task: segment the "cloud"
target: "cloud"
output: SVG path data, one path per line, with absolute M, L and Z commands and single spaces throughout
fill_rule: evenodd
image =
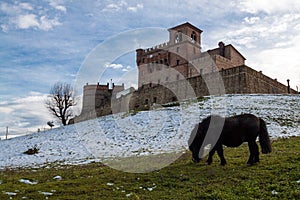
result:
M 260 17 L 246 17 L 245 16 L 244 21 L 249 24 L 253 24 L 260 20 Z
M 33 6 L 29 3 L 21 3 L 19 4 L 22 9 L 29 10 L 33 10 Z
M 36 20 L 36 15 L 32 14 L 29 14 L 25 15 L 21 15 L 17 17 L 16 24 L 18 28 L 23 29 L 27 29 L 33 27 L 39 27 L 39 23 L 37 19 Z
M 108 11 L 113 12 L 117 12 L 122 10 L 126 10 L 132 12 L 136 12 L 144 7 L 143 4 L 139 3 L 138 3 L 135 5 L 129 5 L 126 1 L 122 0 L 114 3 L 110 3 L 106 5 L 104 9 L 101 10 L 105 12 Z
M 106 68 L 119 69 L 125 67 L 121 64 L 116 64 L 112 63 L 114 64 L 106 64 L 105 66 Z
M 47 98 L 47 94 L 43 94 L 38 92 L 30 92 L 27 96 L 18 98 L 14 98 L 8 101 L 4 101 L 0 103 L 0 127 L 4 127 L 8 126 L 10 131 L 8 132 L 13 135 L 18 134 L 25 134 L 24 131 L 25 130 L 32 132 L 33 131 L 37 131 L 38 128 L 42 128 L 43 123 L 46 127 L 46 122 L 53 119 L 49 112 L 46 108 L 43 101 Z
M 290 0 L 284 0 L 286 1 L 278 0 L 243 0 L 238 3 L 238 7 L 241 11 L 246 12 L 253 14 L 256 14 L 260 12 L 263 12 L 268 14 L 272 14 L 280 12 L 291 12 L 296 11 L 297 13 L 300 9 L 300 1 Z
M 56 26 L 59 26 L 63 24 L 59 20 L 57 15 L 50 9 L 46 8 L 43 6 L 34 5 L 29 3 L 20 3 L 16 2 L 11 4 L 4 2 L 0 2 L 0 9 L 3 13 L 3 19 L 1 22 L 1 28 L 3 32 L 8 32 L 9 30 L 20 29 L 30 29 L 48 31 L 52 29 Z M 66 8 L 63 6 L 58 4 L 51 0 L 50 5 L 56 10 L 66 12 Z
M 290 45 L 286 45 L 281 47 L 275 48 L 268 48 L 257 53 L 255 57 L 252 62 L 262 70 L 268 75 L 274 78 L 276 78 L 283 83 L 286 84 L 286 80 L 289 79 L 291 80 L 291 86 L 296 89 L 296 85 L 300 85 L 300 70 L 299 66 L 300 60 L 299 54 L 300 50 L 300 34 L 289 42 Z
M 127 7 L 128 12 L 129 11 L 136 12 L 140 9 L 143 9 L 143 4 L 138 4 L 135 6 L 131 6 Z
M 61 11 L 65 13 L 67 10 L 65 6 L 61 5 L 58 1 L 54 0 L 50 0 L 49 5 L 56 9 L 57 10 Z
M 40 22 L 38 27 L 39 29 L 47 31 L 52 29 L 55 26 L 59 26 L 63 24 L 59 22 L 58 19 L 54 18 L 55 19 L 48 19 L 47 16 L 41 16 L 40 18 Z

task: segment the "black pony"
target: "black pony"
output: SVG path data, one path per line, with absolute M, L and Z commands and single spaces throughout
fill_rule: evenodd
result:
M 270 153 L 272 150 L 270 141 L 265 122 L 263 119 L 259 118 L 254 115 L 250 114 L 244 114 L 226 118 L 215 115 L 210 116 L 205 119 L 200 123 L 196 125 L 191 134 L 189 141 L 189 148 L 192 152 L 192 160 L 195 162 L 199 162 L 204 151 L 204 147 L 211 143 L 212 148 L 209 153 L 207 164 L 212 164 L 212 157 L 216 150 L 221 160 L 221 165 L 225 166 L 226 162 L 223 152 L 223 144 L 228 147 L 235 147 L 239 146 L 244 142 L 248 142 L 250 152 L 250 156 L 247 164 L 252 165 L 255 163 L 259 162 L 259 154 L 258 147 L 256 141 L 257 136 L 259 136 L 259 140 L 263 154 Z

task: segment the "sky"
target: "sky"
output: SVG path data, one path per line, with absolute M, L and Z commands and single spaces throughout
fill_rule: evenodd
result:
M 136 76 L 135 52 L 134 45 L 128 45 L 129 41 L 117 44 L 118 38 L 124 38 L 127 33 L 139 33 L 148 28 L 155 30 L 165 30 L 185 22 L 189 22 L 203 30 L 202 37 L 202 47 L 203 51 L 217 47 L 219 41 L 234 45 L 246 58 L 247 65 L 263 73 L 284 83 L 290 78 L 292 88 L 300 87 L 300 16 L 300 1 L 292 0 L 243 0 L 239 1 L 219 0 L 175 0 L 169 1 L 153 0 L 149 1 L 125 0 L 80 0 L 76 1 L 68 0 L 45 0 L 37 1 L 33 0 L 23 1 L 17 0 L 5 1 L 1 0 L 0 5 L 0 135 L 4 136 L 7 125 L 10 135 L 27 134 L 40 129 L 47 128 L 46 121 L 55 120 L 45 108 L 44 103 L 52 85 L 58 82 L 76 83 L 78 77 L 85 65 L 96 52 L 108 43 L 115 48 L 127 45 L 126 51 L 110 60 L 103 66 L 94 66 L 105 69 L 98 80 L 104 84 L 112 78 L 119 84 L 118 80 Z M 156 44 L 168 39 L 164 36 L 153 39 L 154 32 L 150 31 L 142 37 L 136 36 L 139 41 L 145 40 L 140 47 L 145 48 L 147 44 Z M 126 86 L 136 86 L 136 82 L 128 82 Z M 96 81 L 92 79 L 88 82 L 92 84 Z M 107 55 L 109 51 L 100 53 Z

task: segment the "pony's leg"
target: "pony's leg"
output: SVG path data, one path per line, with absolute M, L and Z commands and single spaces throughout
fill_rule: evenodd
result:
M 225 166 L 227 162 L 226 161 L 224 156 L 222 144 L 221 146 L 217 148 L 217 152 L 219 157 L 220 157 L 222 167 L 223 166 Z
M 259 156 L 258 147 L 254 139 L 253 141 L 249 141 L 248 144 L 249 149 L 250 153 L 249 159 L 247 163 L 249 165 L 253 165 L 255 163 L 259 162 Z
M 209 156 L 206 162 L 206 164 L 210 165 L 212 163 L 213 159 L 212 158 L 216 150 L 214 147 L 209 153 Z
M 255 141 L 253 145 L 254 151 L 253 149 L 254 153 L 254 163 L 260 162 L 259 161 L 259 150 L 258 146 L 256 142 Z

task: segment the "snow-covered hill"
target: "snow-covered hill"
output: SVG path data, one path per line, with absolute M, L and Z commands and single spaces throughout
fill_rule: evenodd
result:
M 200 101 L 192 100 L 182 103 L 180 107 L 158 108 L 154 110 L 139 112 L 133 115 L 129 113 L 121 113 L 83 122 L 73 125 L 58 128 L 45 132 L 41 132 L 6 140 L 0 141 L 0 169 L 6 168 L 25 167 L 39 167 L 48 165 L 54 162 L 64 164 L 80 164 L 95 161 L 102 161 L 109 158 L 159 154 L 163 153 L 180 152 L 185 151 L 188 147 L 187 142 L 191 131 L 195 124 L 210 114 L 219 114 L 229 116 L 244 113 L 251 113 L 261 117 L 268 123 L 268 127 L 269 133 L 272 139 L 279 137 L 286 137 L 300 135 L 300 129 L 299 125 L 300 121 L 300 96 L 293 95 L 226 95 L 219 97 L 212 97 L 206 98 Z M 30 155 L 23 154 L 23 152 L 35 146 L 40 149 L 38 154 Z

